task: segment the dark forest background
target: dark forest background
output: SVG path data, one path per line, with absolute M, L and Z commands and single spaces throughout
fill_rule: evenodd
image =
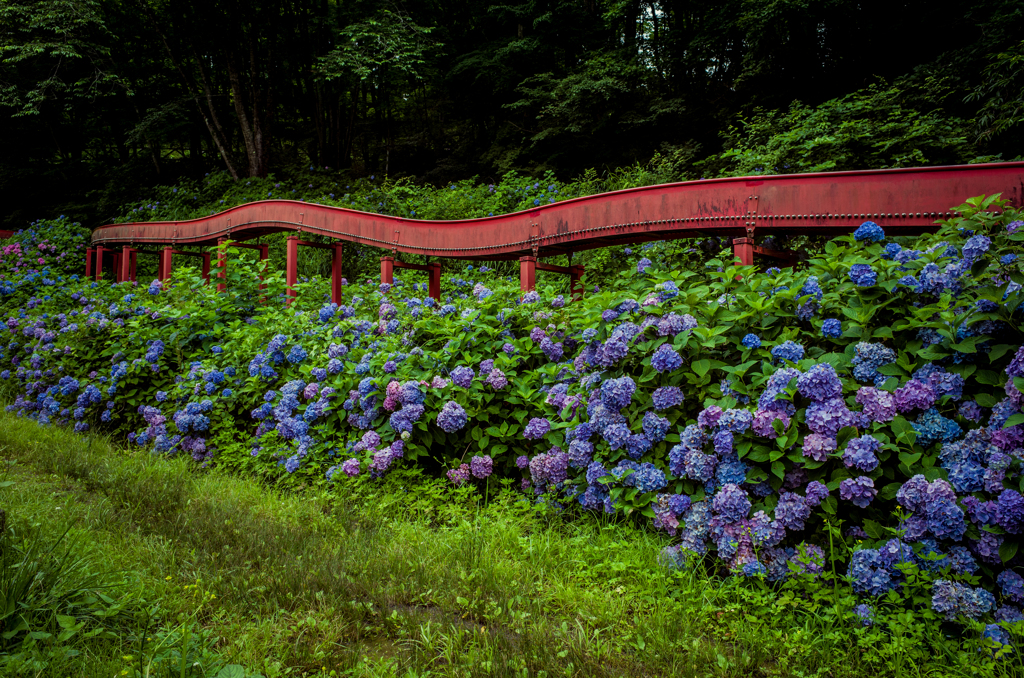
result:
M 472 177 L 493 181 L 507 171 L 573 177 L 591 167 L 599 173 L 654 160 L 676 178 L 1009 159 L 1024 153 L 1024 2 L 1001 0 L 962 3 L 880 0 L 541 0 L 500 4 L 465 0 L 386 2 L 187 0 L 5 0 L 0 3 L 0 227 L 19 228 L 34 219 L 64 213 L 92 227 L 109 220 L 149 188 L 224 170 L 239 179 L 328 168 L 354 176 L 403 177 L 434 184 Z

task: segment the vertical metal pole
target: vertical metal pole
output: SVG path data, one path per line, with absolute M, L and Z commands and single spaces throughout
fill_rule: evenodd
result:
M 442 266 L 440 262 L 434 262 L 430 264 L 431 267 L 428 291 L 429 296 L 440 302 L 441 290 L 441 274 Z
M 530 256 L 523 256 L 519 258 L 520 264 L 520 273 L 521 291 L 524 292 L 534 290 L 536 285 L 536 257 Z
M 386 256 L 381 258 L 381 284 L 393 284 L 394 257 Z
M 122 246 L 121 252 L 119 254 L 119 263 L 117 280 L 119 283 L 129 281 L 131 278 L 131 257 L 132 249 L 127 246 Z
M 342 304 L 343 248 L 343 244 L 339 242 L 333 243 L 332 270 L 332 280 L 331 295 L 332 303 L 338 304 Z
M 753 253 L 754 242 L 753 238 L 733 238 L 734 256 L 740 260 L 741 265 L 753 265 Z
M 86 254 L 85 277 L 87 279 L 92 277 L 92 269 L 93 263 L 92 261 L 94 250 L 93 248 L 89 247 Z
M 226 242 L 226 238 L 218 238 L 217 243 L 217 267 L 218 269 L 217 278 L 224 281 L 226 278 L 226 264 L 227 266 L 226 254 L 224 251 L 224 247 Z M 226 282 L 220 282 L 217 286 L 217 291 L 222 292 L 226 290 Z
M 289 236 L 287 239 L 286 266 L 286 273 L 287 295 L 291 297 L 297 297 L 297 292 L 295 286 L 297 282 L 297 258 L 299 238 L 296 236 Z
M 160 260 L 158 274 L 161 281 L 165 281 L 170 279 L 172 271 L 173 249 L 171 246 L 167 246 L 160 252 Z
M 102 275 L 103 257 L 104 249 L 102 245 L 95 247 L 96 260 L 95 275 L 95 280 L 97 281 L 101 280 Z

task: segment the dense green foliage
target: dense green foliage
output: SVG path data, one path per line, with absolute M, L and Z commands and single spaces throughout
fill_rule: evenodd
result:
M 739 0 L 680 3 L 673 0 L 490 3 L 397 3 L 310 1 L 7 0 L 0 7 L 0 201 L 5 207 L 0 227 L 21 228 L 35 218 L 63 213 L 92 227 L 116 217 L 119 205 L 141 199 L 149 187 L 220 171 L 237 178 L 296 179 L 303 167 L 331 168 L 340 183 L 371 175 L 442 185 L 478 174 L 486 185 L 511 169 L 538 178 L 550 170 L 565 180 L 585 172 L 648 162 L 660 152 L 670 179 L 736 172 L 868 167 L 1018 157 L 1024 150 L 1019 1 L 985 0 L 938 13 L 925 0 L 748 3 Z

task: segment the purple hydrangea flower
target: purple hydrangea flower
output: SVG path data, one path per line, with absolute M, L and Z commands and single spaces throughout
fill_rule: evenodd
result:
M 727 484 L 715 495 L 712 507 L 716 514 L 721 515 L 726 522 L 734 523 L 746 518 L 752 505 L 746 492 L 735 484 Z
M 973 400 L 962 402 L 958 410 L 958 414 L 968 420 L 974 422 L 980 421 L 982 417 L 982 410 L 979 404 Z
M 659 372 L 670 372 L 677 369 L 682 366 L 683 361 L 680 355 L 668 344 L 662 344 L 655 352 L 651 360 L 652 367 Z
M 896 401 L 892 393 L 871 387 L 861 387 L 856 393 L 856 402 L 863 406 L 863 414 L 874 422 L 886 423 L 895 418 L 897 412 Z
M 485 383 L 486 383 L 496 390 L 503 390 L 508 384 L 508 380 L 504 373 L 499 369 L 493 368 L 489 373 Z
M 879 461 L 876 455 L 882 446 L 881 442 L 869 435 L 865 435 L 858 438 L 854 438 L 849 441 L 843 455 L 844 464 L 849 468 L 855 468 L 864 472 L 869 472 L 878 467 Z
M 475 373 L 473 369 L 466 366 L 458 366 L 451 371 L 452 381 L 458 386 L 469 389 L 475 376 Z
M 804 529 L 806 520 L 811 516 L 811 510 L 804 498 L 797 494 L 789 492 L 783 492 L 775 509 L 775 519 L 788 530 L 799 531 Z
M 713 405 L 699 412 L 697 423 L 702 429 L 709 429 L 717 427 L 719 420 L 723 413 L 722 408 Z
M 976 235 L 968 239 L 964 245 L 962 251 L 963 256 L 968 262 L 972 263 L 980 258 L 989 249 L 991 242 L 989 238 L 983 235 Z
M 937 399 L 937 395 L 932 387 L 913 378 L 893 393 L 897 409 L 901 412 L 909 412 L 915 409 L 928 410 Z
M 837 435 L 840 429 L 855 423 L 853 413 L 849 411 L 843 399 L 838 397 L 824 401 L 812 402 L 805 411 L 805 418 L 807 426 L 814 432 L 833 437 Z
M 468 418 L 464 409 L 457 403 L 453 401 L 448 401 L 444 405 L 437 417 L 437 424 L 444 430 L 449 433 L 453 433 L 465 426 Z
M 670 421 L 649 411 L 644 414 L 642 421 L 642 426 L 644 433 L 652 443 L 657 443 L 664 439 L 670 427 Z
M 842 384 L 833 366 L 827 363 L 819 363 L 798 377 L 797 387 L 802 396 L 818 402 L 842 396 Z
M 358 459 L 354 458 L 350 458 L 341 465 L 341 469 L 347 476 L 352 477 L 356 476 L 360 474 L 360 463 Z
M 811 433 L 804 438 L 802 450 L 802 455 L 820 463 L 826 461 L 830 453 L 836 451 L 837 447 L 837 442 L 835 438 L 815 433 Z
M 784 430 L 789 427 L 790 418 L 785 412 L 777 411 L 758 410 L 755 414 L 753 418 L 751 427 L 756 434 L 773 439 L 777 438 L 778 435 L 774 428 L 773 423 L 776 419 L 780 421 Z
M 1024 529 L 1024 498 L 1017 490 L 1007 489 L 1001 492 L 998 498 L 998 506 L 996 514 L 996 524 L 1011 534 L 1020 534 Z
M 463 463 L 459 467 L 451 469 L 447 472 L 447 476 L 454 485 L 459 486 L 468 481 L 471 475 L 471 471 L 468 464 Z
M 491 475 L 493 468 L 493 462 L 491 456 L 473 456 L 470 463 L 470 469 L 473 476 L 479 479 L 484 479 Z
M 569 459 L 567 454 L 557 447 L 553 447 L 546 453 L 539 454 L 532 459 L 529 464 L 530 473 L 535 484 L 540 485 L 559 483 L 566 479 Z
M 626 376 L 616 379 L 610 379 L 605 381 L 601 387 L 601 401 L 605 406 L 615 410 L 621 410 L 629 404 L 636 389 L 636 385 L 631 378 Z
M 584 440 L 574 439 L 569 445 L 568 450 L 569 464 L 575 468 L 585 468 L 591 463 L 594 447 L 592 443 Z
M 677 407 L 683 403 L 683 391 L 677 386 L 663 386 L 655 389 L 651 396 L 654 401 L 654 410 L 661 411 Z
M 762 343 L 760 338 L 757 334 L 749 333 L 743 337 L 741 341 L 742 345 L 750 349 L 760 348 Z
M 1013 603 L 1019 604 L 1024 603 L 1024 579 L 1017 573 L 1008 569 L 1000 573 L 997 578 L 997 582 L 1004 598 Z
M 807 486 L 806 491 L 805 502 L 809 507 L 814 508 L 818 506 L 823 500 L 829 496 L 829 490 L 824 484 L 818 481 L 811 481 Z
M 850 280 L 860 287 L 869 287 L 875 285 L 877 281 L 877 274 L 869 264 L 855 264 L 851 266 L 849 274 Z
M 564 353 L 562 342 L 556 343 L 551 341 L 551 339 L 545 337 L 540 343 L 540 347 L 542 351 L 549 360 L 557 362 L 561 359 Z
M 877 494 L 874 484 L 872 479 L 865 476 L 860 476 L 856 478 L 848 478 L 843 480 L 840 484 L 840 497 L 844 500 L 850 501 L 860 508 L 866 508 L 871 502 Z
M 550 422 L 545 418 L 531 418 L 524 429 L 523 436 L 528 439 L 539 439 L 543 437 L 547 434 L 551 427 Z

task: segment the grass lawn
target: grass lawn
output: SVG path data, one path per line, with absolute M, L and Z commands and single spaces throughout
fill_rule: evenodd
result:
M 489 501 L 468 488 L 455 489 L 412 473 L 394 472 L 385 480 L 284 494 L 250 479 L 196 467 L 193 461 L 126 452 L 103 440 L 0 413 L 0 454 L 6 462 L 0 497 L 7 523 L 0 583 L 7 605 L 0 651 L 0 675 L 57 676 L 397 676 L 892 676 L 993 675 L 976 645 L 893 612 L 890 623 L 864 629 L 851 618 L 849 589 L 816 585 L 773 587 L 761 581 L 669 570 L 658 565 L 658 553 L 670 539 L 626 522 L 576 516 L 525 501 L 521 494 L 491 485 Z M 999 672 L 1022 674 L 1019 657 L 997 663 Z M 25 585 L 26 571 L 38 573 Z

